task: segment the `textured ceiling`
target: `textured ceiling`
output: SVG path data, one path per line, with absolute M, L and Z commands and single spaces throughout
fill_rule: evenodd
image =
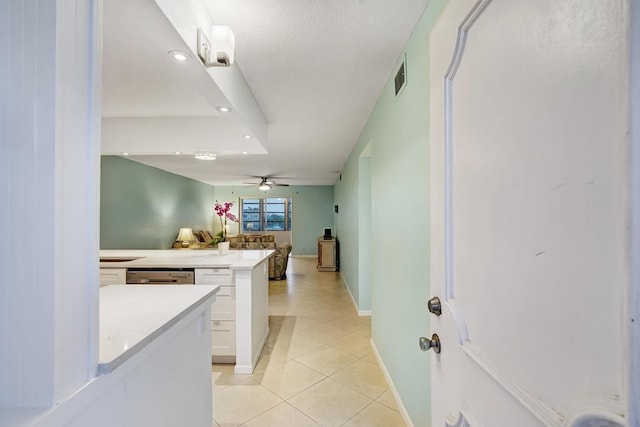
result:
M 236 44 L 235 55 L 236 63 L 267 123 L 268 139 L 241 142 L 237 135 L 244 133 L 242 119 L 221 118 L 213 106 L 224 101 L 214 87 L 208 87 L 205 78 L 209 77 L 196 60 L 181 70 L 168 61 L 166 52 L 180 43 L 168 22 L 150 0 L 109 0 L 105 5 L 105 80 L 104 113 L 107 130 L 120 136 L 104 135 L 103 152 L 114 154 L 124 150 L 134 154 L 144 132 L 129 132 L 119 119 L 128 119 L 145 125 L 155 118 L 188 116 L 189 124 L 175 118 L 176 127 L 194 126 L 191 132 L 161 130 L 152 138 L 146 138 L 146 144 L 164 148 L 152 153 L 149 147 L 142 151 L 157 155 L 129 156 L 134 160 L 208 183 L 222 185 L 238 185 L 252 175 L 264 176 L 275 175 L 292 178 L 280 181 L 298 185 L 332 185 L 354 145 L 397 61 L 399 55 L 429 0 L 242 0 L 204 0 L 215 23 L 229 26 L 235 34 Z M 129 54 L 124 65 L 120 55 L 123 43 L 135 36 L 126 32 L 167 34 L 153 39 L 157 53 L 151 58 Z M 202 151 L 203 144 L 220 156 L 213 162 L 198 161 L 187 155 L 176 156 L 156 153 Z M 133 74 L 126 71 L 135 60 L 144 61 Z M 196 137 L 200 129 L 207 138 Z M 167 63 L 161 67 L 155 60 Z M 165 126 L 170 126 L 169 120 L 163 120 Z M 242 155 L 243 150 L 253 154 Z M 151 42 L 136 40 L 142 44 Z

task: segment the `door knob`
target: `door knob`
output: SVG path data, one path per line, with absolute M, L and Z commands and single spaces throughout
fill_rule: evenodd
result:
M 438 355 L 441 351 L 441 346 L 439 337 L 437 334 L 433 334 L 431 339 L 424 337 L 420 337 L 419 341 L 420 349 L 423 351 L 427 351 L 431 348 Z
M 442 314 L 442 310 L 441 303 L 440 299 L 436 296 L 435 296 L 428 301 L 428 308 L 429 312 L 433 313 L 434 315 L 439 316 Z

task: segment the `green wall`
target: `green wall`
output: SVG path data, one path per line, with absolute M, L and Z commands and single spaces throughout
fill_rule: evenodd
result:
M 334 228 L 334 190 L 332 186 L 303 186 L 275 187 L 266 192 L 258 190 L 257 187 L 225 186 L 215 186 L 215 199 L 221 202 L 230 201 L 238 203 L 240 197 L 293 197 L 292 240 L 292 254 L 297 255 L 317 255 L 317 238 L 323 234 L 324 228 Z M 214 224 L 214 231 L 220 230 L 219 224 Z M 232 234 L 237 231 L 232 229 Z
M 101 249 L 164 249 L 171 248 L 180 227 L 211 230 L 213 221 L 214 187 L 203 183 L 151 167 L 117 156 L 103 156 L 101 160 L 101 186 L 100 245 Z
M 342 171 L 342 179 L 335 184 L 335 201 L 341 206 L 336 221 L 337 234 L 343 243 L 341 257 L 342 272 L 361 310 L 367 308 L 366 294 L 370 291 L 372 315 L 372 338 L 409 415 L 416 426 L 430 426 L 430 384 L 429 369 L 432 353 L 419 351 L 418 337 L 426 335 L 430 330 L 426 303 L 429 298 L 429 218 L 428 214 L 429 186 L 429 86 L 429 33 L 447 0 L 434 0 L 429 4 L 406 47 L 407 85 L 396 100 L 394 93 L 392 75 Z M 365 278 L 366 266 L 361 265 L 363 256 L 355 242 L 366 242 L 371 237 L 370 279 Z M 370 191 L 371 211 L 366 213 L 366 203 L 357 207 L 358 200 L 366 200 L 366 191 Z M 358 225 L 366 220 L 368 214 L 371 218 L 371 231 Z M 371 157 L 370 165 L 363 161 L 370 151 Z M 360 182 L 369 179 L 370 183 Z
M 317 237 L 323 234 L 324 228 L 334 228 L 334 214 L 333 209 L 334 193 L 333 186 L 304 186 L 276 187 L 267 192 L 259 191 L 256 187 L 213 186 L 151 167 L 117 156 L 103 156 L 101 166 L 101 249 L 169 249 L 174 242 L 180 227 L 217 231 L 221 228 L 213 210 L 215 201 L 235 201 L 234 212 L 237 214 L 239 198 L 248 196 L 293 197 L 293 231 L 292 235 L 293 255 L 317 255 Z M 237 232 L 232 223 L 232 235 Z

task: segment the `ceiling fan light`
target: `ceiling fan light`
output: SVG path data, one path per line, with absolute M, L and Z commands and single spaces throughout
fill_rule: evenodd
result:
M 271 189 L 271 186 L 269 184 L 265 183 L 261 183 L 258 188 L 259 188 L 260 191 L 267 191 Z

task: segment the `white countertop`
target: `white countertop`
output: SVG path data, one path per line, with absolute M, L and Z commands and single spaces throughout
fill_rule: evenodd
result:
M 98 374 L 102 375 L 110 372 L 139 351 L 204 302 L 211 299 L 219 291 L 219 286 L 157 285 L 109 285 L 100 288 L 100 337 Z
M 100 288 L 100 335 L 98 375 L 107 374 L 137 353 L 202 304 L 209 304 L 219 289 L 219 286 L 157 285 L 109 285 Z M 50 408 L 0 408 L 0 426 L 27 427 L 40 420 L 56 407 Z
M 100 268 L 219 268 L 242 269 L 252 269 L 275 252 L 274 250 L 230 250 L 225 254 L 220 254 L 217 249 L 173 249 L 169 250 L 100 250 L 100 260 L 108 259 L 131 258 L 138 258 L 132 261 L 114 262 L 100 262 Z

